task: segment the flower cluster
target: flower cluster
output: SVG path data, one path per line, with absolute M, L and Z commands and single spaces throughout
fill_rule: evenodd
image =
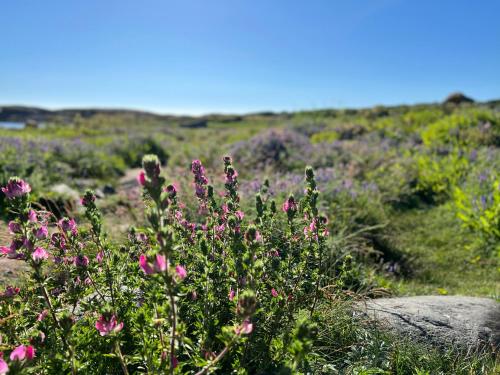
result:
M 194 213 L 184 210 L 185 205 L 178 201 L 178 189 L 162 177 L 158 158 L 148 154 L 143 160 L 143 170 L 137 178 L 143 190 L 149 224 L 146 228 L 131 228 L 127 242 L 120 245 L 108 241 L 93 191 L 86 191 L 81 201 L 88 224 L 78 222 L 73 218 L 57 219 L 48 212 L 35 210 L 31 207 L 28 184 L 16 177 L 3 189 L 16 215 L 8 225 L 12 238 L 11 245 L 1 247 L 1 255 L 27 264 L 31 270 L 27 283 L 22 288 L 8 287 L 0 294 L 0 313 L 4 316 L 17 309 L 28 311 L 27 315 L 15 314 L 4 322 L 7 334 L 1 338 L 11 354 L 6 359 L 0 355 L 0 374 L 27 369 L 33 373 L 76 373 L 90 367 L 97 373 L 130 373 L 142 368 L 151 373 L 230 373 L 243 365 L 248 373 L 269 373 L 280 367 L 285 371 L 295 371 L 307 354 L 304 335 L 296 336 L 298 312 L 307 311 L 313 316 L 317 301 L 321 296 L 321 277 L 319 272 L 327 225 L 316 206 L 317 191 L 310 171 L 306 176 L 308 189 L 302 203 L 291 196 L 283 203 L 284 221 L 267 193 L 268 182 L 256 198 L 257 217 L 253 220 L 241 210 L 238 189 L 238 174 L 229 157 L 224 157 L 224 179 L 225 193 L 216 195 L 206 176 L 206 171 L 198 160 L 192 162 L 196 196 L 205 210 Z M 304 236 L 299 231 L 304 225 L 311 232 Z

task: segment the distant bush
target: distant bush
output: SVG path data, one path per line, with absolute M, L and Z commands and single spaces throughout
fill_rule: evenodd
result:
M 417 155 L 416 160 L 418 168 L 418 174 L 415 189 L 419 196 L 425 201 L 429 203 L 437 203 L 448 197 L 452 194 L 453 188 L 457 186 L 466 173 L 468 169 L 469 164 L 467 159 L 457 151 L 452 150 L 448 155 L 440 156 L 432 153 Z
M 456 187 L 453 193 L 453 196 L 458 218 L 463 222 L 464 226 L 474 232 L 478 237 L 478 247 L 483 248 L 483 253 L 487 254 L 492 253 L 496 253 L 500 258 L 500 178 L 496 172 L 485 172 L 479 174 L 475 174 L 468 179 L 468 183 L 461 187 Z
M 236 143 L 232 148 L 230 152 L 239 163 L 248 168 L 262 169 L 271 168 L 281 170 L 287 170 L 302 169 L 305 165 L 312 151 L 312 147 L 308 138 L 296 132 L 289 130 L 271 130 L 260 133 L 256 136 L 246 141 Z
M 453 114 L 443 118 L 431 124 L 422 131 L 421 136 L 423 141 L 426 146 L 439 146 L 445 144 L 451 144 L 460 146 L 475 145 L 488 145 L 497 143 L 500 132 L 497 128 L 498 119 L 492 112 L 474 110 L 463 114 Z

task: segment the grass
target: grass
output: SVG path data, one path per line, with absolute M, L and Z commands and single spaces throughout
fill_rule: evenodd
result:
M 400 249 L 413 265 L 413 272 L 411 277 L 398 281 L 392 284 L 399 294 L 406 295 L 441 294 L 478 296 L 494 298 L 498 300 L 500 296 L 500 271 L 498 259 L 478 256 L 474 248 L 474 235 L 463 228 L 449 204 L 444 204 L 439 206 L 411 210 L 395 213 L 392 219 L 397 231 L 394 236 L 395 245 Z

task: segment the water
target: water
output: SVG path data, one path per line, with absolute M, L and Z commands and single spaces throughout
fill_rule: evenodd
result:
M 4 122 L 0 121 L 0 129 L 24 129 L 25 125 L 25 123 L 21 122 Z

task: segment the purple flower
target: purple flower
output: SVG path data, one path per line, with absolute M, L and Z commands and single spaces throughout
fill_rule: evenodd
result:
M 0 297 L 9 298 L 16 296 L 20 292 L 20 288 L 17 287 L 7 286 L 4 292 L 0 294 Z
M 66 232 L 70 232 L 74 235 L 78 234 L 77 233 L 77 226 L 75 220 L 73 219 L 64 218 L 59 221 L 59 224 L 63 231 Z
M 8 227 L 11 234 L 21 233 L 21 226 L 19 223 L 12 221 L 11 220 L 8 224 Z
M 31 209 L 30 211 L 29 209 L 28 216 L 28 220 L 32 223 L 36 223 L 37 221 L 37 215 L 35 211 Z
M 89 264 L 89 259 L 87 256 L 81 255 L 77 255 L 74 259 L 74 264 L 76 267 L 80 267 L 84 268 L 88 266 Z
M 12 199 L 17 198 L 24 196 L 29 193 L 31 189 L 30 185 L 23 180 L 15 177 L 10 178 L 6 187 L 1 188 L 2 192 L 6 195 L 8 199 Z
M 49 254 L 48 253 L 46 250 L 41 247 L 37 247 L 33 253 L 32 254 L 32 259 L 36 262 L 34 263 L 39 263 L 44 260 L 48 259 Z
M 48 237 L 48 230 L 47 226 L 43 225 L 35 231 L 35 237 L 40 240 L 42 240 Z

